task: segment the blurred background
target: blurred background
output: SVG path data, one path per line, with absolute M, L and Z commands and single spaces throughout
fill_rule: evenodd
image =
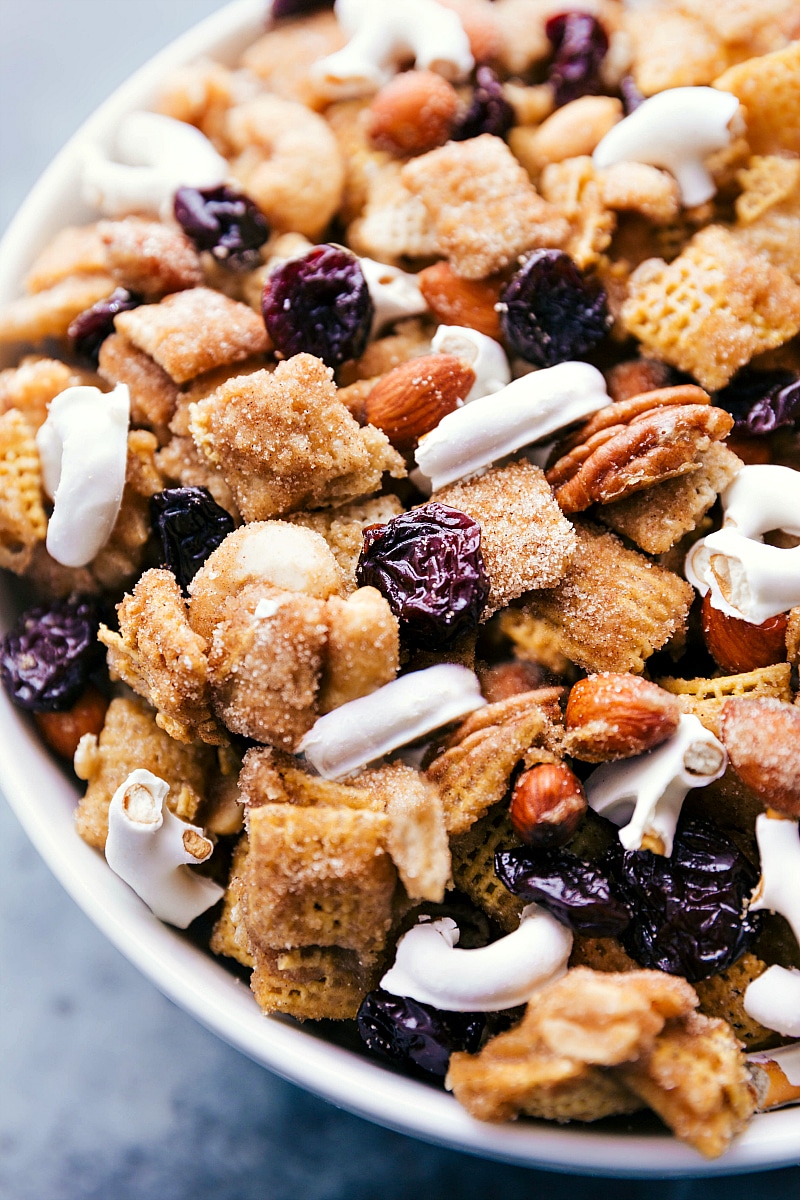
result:
M 108 944 L 49 874 L 0 795 L 0 1200 L 372 1200 L 460 1198 L 607 1200 L 713 1200 L 746 1195 L 753 1200 L 800 1194 L 800 1169 L 709 1181 L 614 1181 L 551 1174 L 479 1160 L 376 1128 L 286 1084 L 218 1040 L 167 1001 Z M 222 5 L 217 0 L 0 0 L 0 233 L 55 152 L 111 90 L 171 39 Z

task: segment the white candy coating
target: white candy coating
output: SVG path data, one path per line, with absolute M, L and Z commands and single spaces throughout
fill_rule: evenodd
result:
M 641 850 L 645 835 L 662 840 L 665 856 L 671 856 L 675 830 L 685 796 L 690 789 L 702 787 L 721 777 L 727 767 L 727 754 L 721 742 L 701 724 L 696 716 L 682 714 L 677 732 L 660 746 L 645 754 L 629 759 L 603 764 L 590 775 L 585 784 L 588 803 L 593 810 L 620 826 L 619 839 L 626 850 Z
M 159 919 L 179 928 L 185 928 L 198 916 L 216 903 L 224 893 L 224 889 L 209 879 L 190 871 L 188 865 L 204 861 L 212 853 L 212 844 L 203 837 L 202 830 L 181 821 L 163 804 L 170 789 L 166 782 L 147 770 L 137 769 L 132 772 L 116 791 L 110 803 L 108 815 L 108 834 L 105 849 L 106 860 L 113 871 L 129 885 Z M 188 831 L 201 837 L 207 849 L 201 859 L 186 851 L 183 838 Z
M 175 190 L 182 186 L 201 188 L 219 186 L 228 178 L 228 164 L 199 129 L 184 122 L 158 113 L 139 111 L 125 116 L 119 125 L 113 159 L 100 145 L 93 144 L 85 151 L 81 185 L 84 199 L 107 216 L 118 217 L 133 213 L 159 213 L 165 221 L 171 217 Z
M 486 704 L 477 677 L 467 668 L 453 664 L 438 665 L 402 676 L 366 696 L 349 702 L 320 717 L 302 740 L 299 748 L 324 779 L 336 779 L 347 775 L 390 752 Z
M 797 821 L 771 817 L 763 812 L 756 818 L 756 834 L 759 850 L 761 869 L 761 879 L 749 906 L 752 911 L 767 910 L 778 913 L 788 921 L 797 940 L 800 944 L 800 837 Z
M 374 305 L 375 313 L 370 336 L 374 337 L 387 325 L 401 319 L 419 315 L 427 311 L 427 304 L 420 290 L 417 276 L 367 257 L 361 257 L 359 261 Z
M 747 1055 L 748 1062 L 763 1064 L 773 1062 L 777 1064 L 789 1083 L 793 1086 L 800 1086 L 800 1042 L 796 1042 L 770 1050 L 751 1053 Z
M 446 1011 L 492 1012 L 526 1003 L 539 988 L 561 976 L 565 972 L 573 941 L 572 932 L 535 903 L 523 908 L 519 929 L 484 947 L 467 950 L 456 949 L 460 930 L 451 918 L 421 922 L 399 940 L 394 964 L 380 982 L 380 987 L 398 996 L 408 997 Z
M 503 347 L 495 340 L 471 328 L 451 325 L 440 325 L 431 341 L 434 352 L 451 354 L 467 362 L 475 373 L 475 381 L 463 403 L 469 403 L 488 395 L 502 391 L 511 381 L 511 368 Z
M 467 404 L 446 415 L 433 430 L 421 440 L 415 455 L 420 470 L 431 480 L 434 491 L 489 466 L 495 461 L 531 443 L 541 440 L 608 405 L 609 399 L 602 374 L 588 363 L 566 362 L 527 375 L 510 383 L 500 391 Z
M 66 389 L 50 402 L 47 419 L 36 435 L 45 491 L 54 501 L 54 509 L 48 525 L 46 547 L 55 560 L 68 567 L 81 567 L 92 561 L 106 543 L 119 513 L 125 481 L 130 401 L 128 385 L 118 384 L 111 393 L 103 393 L 96 387 L 80 386 Z
M 748 1015 L 766 1027 L 788 1037 L 800 1038 L 800 971 L 794 968 L 789 969 L 774 964 L 749 984 L 745 992 L 743 1006 Z
M 431 70 L 450 80 L 466 78 L 474 64 L 468 38 L 457 14 L 432 0 L 403 0 L 402 5 L 393 0 L 335 0 L 335 12 L 340 25 L 350 40 L 344 48 L 313 63 L 310 76 L 329 99 L 338 99 L 361 96 L 379 90 L 396 72 L 404 60 L 413 59 L 417 68 Z
M 731 140 L 730 123 L 740 104 L 734 94 L 709 87 L 680 87 L 667 89 L 647 99 L 631 114 L 612 128 L 601 140 L 593 154 L 593 163 L 599 170 L 624 161 L 640 162 L 669 170 L 677 180 L 685 206 L 692 207 L 703 203 L 715 194 L 716 186 L 705 164 L 711 154 L 729 145 Z

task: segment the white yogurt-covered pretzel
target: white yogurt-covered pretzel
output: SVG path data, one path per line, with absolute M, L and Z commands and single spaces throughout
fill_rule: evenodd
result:
M 796 1042 L 765 1051 L 753 1052 L 747 1055 L 748 1062 L 763 1064 L 774 1063 L 779 1067 L 789 1084 L 795 1087 L 800 1086 L 800 1042 Z
M 205 861 L 212 854 L 213 846 L 200 829 L 185 823 L 175 816 L 164 804 L 170 785 L 148 770 L 138 769 L 132 772 L 116 791 L 110 803 L 105 855 L 111 869 L 131 887 L 159 919 L 180 928 L 185 928 L 198 916 L 216 903 L 224 893 L 224 889 L 209 879 L 190 871 L 187 866 Z
M 749 984 L 745 992 L 743 1006 L 748 1015 L 766 1027 L 788 1037 L 800 1038 L 800 970 L 773 965 Z
M 797 821 L 771 816 L 763 812 L 756 818 L 756 835 L 760 854 L 761 878 L 749 906 L 751 911 L 766 910 L 778 913 L 785 918 L 791 927 L 796 939 L 800 942 L 800 838 Z
M 502 346 L 494 339 L 472 328 L 452 325 L 439 325 L 432 341 L 433 352 L 452 354 L 467 362 L 475 373 L 475 381 L 463 403 L 470 403 L 482 397 L 502 391 L 511 381 L 511 371 L 508 359 Z
M 401 319 L 419 315 L 426 312 L 428 307 L 420 289 L 417 276 L 368 257 L 360 257 L 359 262 L 373 302 L 375 312 L 371 333 L 374 338 L 386 325 Z
M 531 443 L 540 441 L 609 404 L 604 378 L 596 368 L 584 362 L 566 362 L 524 376 L 510 383 L 500 391 L 476 400 L 446 415 L 434 430 L 421 439 L 415 455 L 420 470 L 430 480 L 434 491 L 488 467 L 495 461 Z
M 421 922 L 402 937 L 398 944 L 394 964 L 380 982 L 380 987 L 392 994 L 410 998 L 446 1011 L 479 1012 L 498 1011 L 526 1003 L 538 989 L 558 978 L 565 972 L 573 941 L 572 932 L 538 905 L 530 904 L 523 909 L 518 929 L 483 948 L 461 950 L 456 948 L 459 937 L 458 926 L 449 918 Z
M 66 389 L 50 402 L 47 419 L 37 433 L 36 441 L 41 463 L 44 489 L 54 501 L 54 509 L 48 525 L 46 545 L 51 557 L 66 567 L 81 567 L 92 561 L 105 544 L 113 528 L 120 509 L 126 474 L 130 398 L 127 384 L 118 384 L 110 394 L 91 386 L 79 386 Z
M 120 123 L 114 148 L 115 158 L 111 158 L 101 146 L 93 144 L 85 150 L 82 177 L 82 192 L 85 200 L 109 217 L 120 217 L 134 213 L 159 213 L 164 220 L 171 217 L 175 191 L 182 186 L 205 188 L 221 185 L 229 175 L 228 164 L 201 131 L 187 123 L 158 113 L 139 111 L 127 115 Z
M 431 0 L 336 0 L 335 12 L 340 25 L 350 39 L 346 47 L 314 63 L 310 73 L 317 87 L 331 100 L 365 95 L 378 90 L 396 73 L 403 60 L 413 59 L 417 68 L 431 70 L 450 80 L 464 79 L 473 67 L 474 61 L 462 22 L 455 12 Z
M 690 789 L 702 787 L 721 777 L 727 767 L 727 754 L 721 742 L 701 724 L 695 715 L 682 714 L 676 734 L 654 750 L 634 758 L 604 764 L 596 769 L 585 782 L 588 804 L 595 811 L 620 826 L 619 839 L 626 850 L 640 850 L 646 838 L 650 849 L 659 848 L 667 856 L 671 856 L 675 831 L 684 799 Z
M 707 157 L 731 143 L 730 123 L 739 107 L 739 100 L 731 93 L 708 87 L 680 87 L 667 89 L 647 99 L 631 114 L 612 128 L 602 139 L 593 154 L 594 165 L 600 170 L 619 162 L 633 161 L 667 169 L 676 177 L 685 207 L 692 207 L 703 203 L 715 194 L 716 187 L 706 164 Z
M 686 577 L 703 596 L 710 591 L 712 606 L 728 615 L 757 624 L 800 604 L 800 548 L 786 549 L 765 544 L 762 539 L 766 532 L 778 529 L 795 536 L 800 536 L 800 473 L 790 468 L 776 465 L 751 465 L 743 468 L 721 496 L 724 515 L 722 528 L 697 542 L 688 553 L 685 565 Z
M 478 680 L 473 672 L 462 666 L 444 663 L 400 677 L 364 697 L 348 702 L 319 718 L 300 743 L 299 749 L 325 779 L 335 779 L 343 777 L 390 752 L 440 727 L 485 705 Z

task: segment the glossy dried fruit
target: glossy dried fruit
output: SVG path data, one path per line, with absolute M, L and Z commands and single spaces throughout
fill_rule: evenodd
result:
M 800 379 L 793 372 L 784 370 L 772 370 L 758 371 L 745 368 L 739 372 L 727 386 L 713 395 L 714 404 L 725 409 L 735 418 L 734 434 L 747 435 L 757 437 L 768 435 L 780 428 L 794 425 L 800 416 Z
M 589 863 L 566 851 L 518 847 L 510 850 L 498 850 L 495 855 L 495 873 L 508 890 L 528 903 L 535 902 L 548 910 L 557 920 L 575 930 L 588 935 L 602 937 L 618 936 L 627 928 L 631 919 L 631 910 L 601 865 Z
M 356 1018 L 359 1034 L 369 1049 L 380 1056 L 407 1067 L 415 1067 L 429 1074 L 442 1077 L 446 1075 L 451 1053 L 455 1051 L 477 1052 L 486 1021 L 485 1014 L 443 1011 L 409 998 L 400 997 L 379 989 L 368 994 L 362 1003 Z
M 633 918 L 622 938 L 626 949 L 642 966 L 685 977 L 691 983 L 725 970 L 749 948 L 760 927 L 759 915 L 748 913 L 746 905 L 760 874 L 719 828 L 709 821 L 695 820 L 681 823 L 669 858 L 646 851 L 623 851 L 619 845 L 612 846 L 606 859 L 616 882 L 630 902 Z
M 285 358 L 305 352 L 320 358 L 328 367 L 336 367 L 348 359 L 357 358 L 365 349 L 374 315 L 374 304 L 358 260 L 351 252 L 334 245 L 323 244 L 315 247 L 304 256 L 287 262 L 275 270 L 265 284 L 262 300 L 262 309 L 267 330 L 278 352 Z
M 600 73 L 603 61 L 608 50 L 609 42 L 605 29 L 597 18 L 587 12 L 577 11 L 568 11 L 552 16 L 545 24 L 545 32 L 554 48 L 554 56 L 548 72 L 548 80 L 553 90 L 556 107 L 560 107 L 584 95 L 598 95 L 604 90 Z
M 541 763 L 523 772 L 515 784 L 509 809 L 509 816 L 516 833 L 527 845 L 552 848 L 564 845 L 577 830 L 586 812 L 587 804 L 585 793 L 581 782 L 565 763 Z
M 28 609 L 0 642 L 0 676 L 8 696 L 16 706 L 30 711 L 55 712 L 69 708 L 86 685 L 92 672 L 103 659 L 103 649 L 97 638 L 102 609 L 94 597 L 75 596 Z
M 261 262 L 259 249 L 269 238 L 269 226 L 261 210 L 247 195 L 225 185 L 203 189 L 181 187 L 176 191 L 174 201 L 174 215 L 183 230 L 199 251 L 209 251 L 218 263 L 232 271 L 244 273 L 255 269 Z
M 181 487 L 164 490 L 151 497 L 151 514 L 154 527 L 160 537 L 163 549 L 164 565 L 174 573 L 183 591 L 187 595 L 188 585 L 209 556 L 235 528 L 235 522 L 228 512 L 215 502 L 206 488 L 199 487 Z
M 456 121 L 451 132 L 451 140 L 456 141 L 468 140 L 486 133 L 499 137 L 504 137 L 514 125 L 515 115 L 512 105 L 506 100 L 500 81 L 494 72 L 487 66 L 482 66 L 477 69 L 475 86 L 469 107 Z
M 480 548 L 481 528 L 468 514 L 438 503 L 429 504 L 401 514 L 384 525 L 370 526 L 363 533 L 363 547 L 357 569 L 357 580 L 360 586 L 374 586 L 385 596 L 400 625 L 401 634 L 409 644 L 426 649 L 442 648 L 476 628 L 489 593 L 489 584 Z
M 539 367 L 548 367 L 583 356 L 604 338 L 610 326 L 605 292 L 596 281 L 584 279 L 570 256 L 560 250 L 546 249 L 534 252 L 508 284 L 501 296 L 501 326 L 511 351 Z
M 274 20 L 301 16 L 320 9 L 333 7 L 333 0 L 272 0 L 270 8 L 270 16 Z
M 701 618 L 703 637 L 708 650 L 720 668 L 731 675 L 741 673 L 787 661 L 786 633 L 788 622 L 788 613 L 777 614 L 758 625 L 730 616 L 713 606 L 710 591 L 703 599 Z
M 619 88 L 626 116 L 631 114 L 644 102 L 645 98 L 631 75 L 624 75 L 620 81 Z
M 74 351 L 80 358 L 93 367 L 98 365 L 100 347 L 107 337 L 115 332 L 114 319 L 118 313 L 129 311 L 144 303 L 144 297 L 120 287 L 115 289 L 109 296 L 99 301 L 76 317 L 68 327 L 68 334 Z

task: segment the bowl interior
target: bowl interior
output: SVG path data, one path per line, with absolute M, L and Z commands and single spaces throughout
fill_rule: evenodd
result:
M 609 1174 L 648 1176 L 737 1172 L 797 1163 L 800 1140 L 800 1108 L 760 1115 L 723 1161 L 708 1163 L 665 1133 L 637 1126 L 563 1127 L 534 1121 L 498 1127 L 473 1121 L 448 1094 L 405 1077 L 286 1019 L 262 1016 L 246 984 L 185 936 L 157 921 L 135 895 L 74 832 L 73 813 L 78 791 L 74 779 L 45 752 L 28 720 L 16 711 L 0 690 L 0 770 L 3 790 L 32 841 L 66 890 L 118 949 L 171 999 L 228 1042 L 278 1074 L 366 1118 L 416 1136 L 470 1152 L 526 1165 Z M 235 0 L 161 52 L 125 83 L 90 118 L 55 159 L 26 200 L 0 244 L 0 304 L 20 294 L 22 277 L 40 249 L 63 225 L 87 223 L 96 216 L 79 198 L 78 180 L 83 146 L 94 140 L 109 144 L 122 114 L 151 104 L 162 80 L 176 67 L 205 54 L 229 62 L 263 29 L 265 0 Z M 21 604 L 13 579 L 0 580 L 0 628 L 6 628 Z M 15 362 L 13 348 L 3 355 L 0 367 Z

